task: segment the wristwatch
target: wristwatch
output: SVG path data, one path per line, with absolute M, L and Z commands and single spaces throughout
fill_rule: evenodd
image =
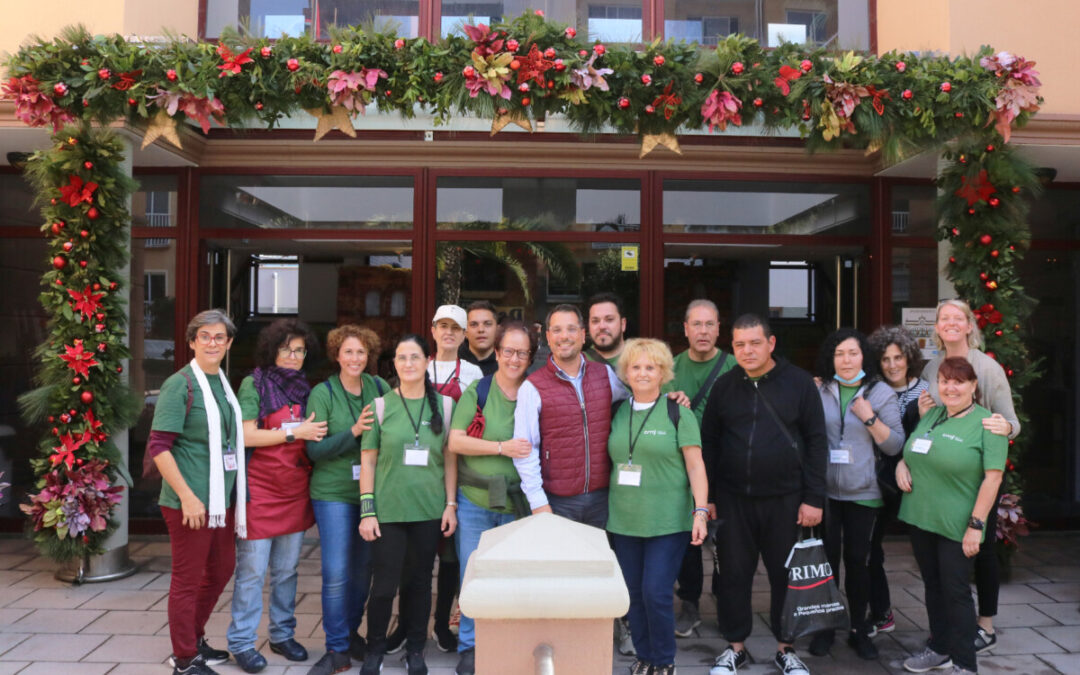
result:
M 874 425 L 878 418 L 879 417 L 875 414 L 870 418 L 868 419 L 863 422 L 865 426 L 869 427 Z
M 286 442 L 291 443 L 295 441 L 295 436 L 291 428 L 286 430 Z
M 983 531 L 985 527 L 985 522 L 973 516 L 972 515 L 968 523 L 968 528 L 973 529 L 979 531 Z

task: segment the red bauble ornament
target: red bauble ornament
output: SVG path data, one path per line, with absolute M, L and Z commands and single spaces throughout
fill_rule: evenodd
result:
M 87 267 L 88 263 L 86 260 L 80 260 L 79 263 L 80 267 L 84 269 Z
M 290 58 L 287 62 L 287 70 L 294 72 L 299 69 L 300 65 L 298 59 L 294 58 Z
M 573 39 L 576 35 L 576 29 L 573 27 L 567 27 L 565 30 L 565 34 L 568 38 Z
M 74 409 L 70 409 L 69 411 L 69 415 L 72 419 L 73 418 L 77 415 L 77 411 Z
M 405 44 L 405 43 L 404 39 L 399 38 L 395 40 L 394 45 L 395 49 L 401 50 L 400 49 L 404 48 Z
M 260 49 L 260 55 L 264 58 L 269 58 L 272 52 L 272 48 L 269 46 L 265 46 Z
M 66 259 L 62 256 L 55 256 L 52 262 L 54 268 L 58 269 L 63 269 L 67 263 Z M 60 284 L 59 280 L 56 281 Z
M 606 47 L 602 44 L 598 44 L 593 47 L 593 50 L 597 55 L 602 56 L 606 53 Z
M 66 413 L 64 413 L 60 415 L 60 422 L 65 424 L 69 423 L 71 419 L 69 415 Z
M 653 60 L 655 66 L 659 67 L 664 65 L 666 61 L 665 57 L 662 55 L 656 55 Z
M 80 231 L 80 236 L 85 239 L 89 237 L 89 231 L 84 229 Z
M 956 259 L 954 256 L 950 256 L 948 260 L 949 260 L 949 263 L 954 264 L 956 263 Z
M 439 83 L 441 82 L 444 76 L 442 72 L 436 72 L 433 76 L 433 78 L 434 82 Z
M 97 351 L 100 353 L 104 353 L 106 350 L 107 344 L 103 342 L 97 345 Z
M 809 72 L 813 67 L 813 63 L 809 59 L 805 59 L 800 62 L 800 67 L 803 72 Z
M 100 333 L 104 332 L 105 328 L 105 324 L 97 323 L 99 324 L 95 324 L 94 329 L 96 333 Z
M 998 258 L 1000 254 L 998 250 L 995 249 L 990 252 L 991 257 L 996 258 Z
M 338 44 L 337 44 L 332 47 L 332 49 L 333 53 L 338 54 L 342 53 L 343 49 L 342 45 Z
M 733 74 L 738 75 L 744 72 L 745 68 L 744 63 L 736 61 L 731 65 L 731 70 Z
M 78 376 L 76 376 L 72 378 L 72 384 L 78 386 L 81 382 L 81 378 Z
M 555 70 L 561 72 L 566 70 L 566 66 L 562 59 L 556 59 L 554 62 L 554 66 Z
M 987 289 L 992 291 L 997 289 L 998 285 L 996 281 L 994 280 L 988 280 L 985 284 Z
M 80 395 L 80 399 L 84 405 L 88 405 L 92 403 L 94 399 L 94 394 L 90 391 L 83 391 Z
M 99 312 L 95 314 L 95 318 L 100 322 L 101 322 L 105 319 L 105 314 L 101 312 Z
M 91 220 L 96 220 L 100 214 L 97 208 L 92 206 L 87 211 L 87 217 Z
M 116 371 L 118 373 L 122 373 L 123 371 L 123 367 L 121 366 L 117 366 Z
M 462 72 L 464 77 L 468 78 L 472 78 L 476 76 L 476 72 L 473 66 L 469 65 L 464 68 Z M 520 68 L 520 62 L 519 65 Z
M 967 211 L 969 215 L 974 215 L 975 213 L 975 209 L 973 208 L 969 208 L 968 211 Z
M 994 152 L 996 148 L 993 144 L 988 144 L 986 147 L 986 152 Z
M 759 98 L 755 98 L 753 101 L 753 105 L 756 107 L 762 107 L 763 105 L 763 99 Z
M 50 423 L 54 423 L 56 418 L 55 417 L 55 416 L 50 415 L 48 418 L 48 422 Z
M 64 285 L 63 284 L 62 280 L 58 279 L 56 279 L 55 283 L 60 286 Z
M 54 222 L 51 226 L 51 232 L 55 235 L 59 235 L 60 231 L 64 226 L 64 222 Z
M 967 160 L 966 155 L 961 154 L 958 159 L 958 161 L 962 164 L 966 164 Z
M 652 114 L 656 111 L 655 110 L 654 106 L 651 105 L 647 105 L 644 110 L 648 114 Z
M 951 230 L 951 235 L 955 237 L 959 235 L 959 231 L 958 228 L 954 227 Z
M 294 92 L 299 95 L 302 90 L 302 86 L 301 85 L 296 85 L 294 88 Z
M 53 427 L 51 431 L 51 432 L 54 436 L 58 436 L 59 435 L 59 431 L 57 427 Z
M 256 110 L 260 110 L 260 111 L 264 108 L 264 104 L 261 102 L 256 102 L 254 106 Z
M 905 89 L 901 94 L 902 98 L 906 100 L 910 100 L 913 96 L 913 92 L 909 89 Z
M 166 76 L 169 81 L 176 81 L 178 76 L 175 69 L 170 69 L 166 71 Z
M 958 118 L 962 118 L 964 117 L 964 113 L 960 111 L 958 111 L 954 113 L 954 117 Z
M 618 100 L 618 107 L 621 109 L 628 109 L 631 104 L 629 98 L 623 97 Z
M 1000 199 L 996 197 L 992 197 L 988 200 L 988 204 L 993 208 L 997 208 L 1000 204 Z
M 65 252 L 69 252 L 71 251 L 73 247 L 73 243 L 70 241 L 63 243 L 62 247 Z
M 92 287 L 94 291 L 100 291 L 101 287 L 101 283 L 93 283 Z
M 509 39 L 506 43 L 507 49 L 512 52 L 516 52 L 519 46 L 519 42 L 514 39 Z
M 551 47 L 546 48 L 543 53 L 545 59 L 551 60 L 555 58 L 556 54 L 556 50 Z
M 93 163 L 89 161 L 86 161 L 83 163 L 84 169 L 88 170 L 92 170 L 94 165 L 93 164 Z
M 118 287 L 118 283 L 116 282 L 110 282 L 109 286 L 110 290 L 116 290 Z
M 986 354 L 988 356 L 992 359 L 996 359 L 996 354 L 992 351 L 987 351 Z
M 988 274 L 984 272 L 983 272 L 979 274 L 981 280 L 985 280 L 984 281 L 988 279 Z
M 128 104 L 131 106 L 136 106 L 138 101 L 134 98 L 128 98 Z
M 704 79 L 704 77 L 702 73 L 696 73 L 694 77 L 694 81 L 698 84 L 702 83 Z
M 648 74 L 643 74 L 640 79 L 641 79 L 642 84 L 647 86 L 651 84 L 652 80 L 651 76 Z
M 999 337 L 1003 335 L 1003 331 L 1000 329 L 999 329 L 995 331 L 995 335 Z
M 510 69 L 516 71 L 520 69 L 521 63 L 519 59 L 513 59 L 509 65 Z M 470 76 L 466 74 L 466 78 Z
M 524 82 L 520 84 L 519 83 L 518 88 L 519 92 L 525 93 L 529 91 L 530 91 L 530 85 L 526 82 Z
M 523 97 L 521 100 L 521 104 L 524 106 L 528 106 L 531 102 L 531 99 L 528 97 Z
M 992 239 L 991 235 L 987 234 L 981 235 L 979 240 L 982 245 L 988 245 L 991 243 Z
M 897 71 L 903 73 L 906 69 L 906 63 L 903 61 L 898 61 L 895 66 Z
M 1014 375 L 1014 371 L 1010 368 L 1011 369 L 1006 369 L 1006 375 L 1010 377 L 1011 377 Z
M 59 82 L 54 85 L 54 91 L 56 95 L 61 96 L 65 95 L 67 93 L 68 89 L 67 85 L 63 82 Z
M 111 74 L 109 68 L 100 68 L 98 72 L 99 79 L 106 80 L 110 78 Z
M 1013 186 L 1012 188 L 1012 192 L 1015 193 L 1019 193 L 1021 190 L 1022 189 L 1018 186 Z
M 940 90 L 947 93 L 951 91 L 951 83 L 946 81 L 947 82 L 943 82 L 940 86 Z

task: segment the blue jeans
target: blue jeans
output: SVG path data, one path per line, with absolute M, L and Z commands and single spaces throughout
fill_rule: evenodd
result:
M 356 634 L 362 619 L 369 592 L 371 573 L 371 547 L 358 535 L 360 509 L 358 504 L 312 500 L 315 518 L 320 534 L 322 585 L 321 597 L 326 651 L 347 652 L 350 644 L 350 638 Z
M 567 518 L 573 521 L 602 529 L 606 528 L 608 517 L 608 487 L 590 492 L 566 497 L 548 494 L 548 500 L 554 514 Z
M 272 643 L 279 643 L 293 638 L 296 622 L 294 615 L 297 585 L 297 566 L 299 561 L 304 533 L 302 531 L 275 537 L 255 540 L 236 539 L 236 570 L 231 608 L 232 620 L 227 632 L 228 650 L 234 654 L 255 648 L 257 628 L 261 617 L 263 606 L 262 592 L 267 568 L 270 572 L 269 638 Z
M 639 660 L 655 665 L 673 665 L 676 652 L 672 588 L 679 572 L 690 537 L 689 531 L 647 538 L 614 534 L 614 547 L 630 596 L 629 620 L 632 640 Z
M 457 514 L 458 524 L 456 534 L 456 545 L 460 567 L 460 577 L 463 582 L 469 556 L 476 550 L 482 533 L 490 529 L 512 522 L 516 519 L 514 515 L 495 512 L 474 504 L 467 498 L 459 488 L 457 497 L 458 505 Z M 475 621 L 462 613 L 460 623 L 458 638 L 458 651 L 461 652 L 475 647 Z

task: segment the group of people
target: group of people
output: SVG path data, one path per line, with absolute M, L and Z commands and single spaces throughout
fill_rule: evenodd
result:
M 962 300 L 943 301 L 936 312 L 937 356 L 925 365 L 915 339 L 901 327 L 883 326 L 869 336 L 842 328 L 825 339 L 812 375 L 774 354 L 776 340 L 766 319 L 749 313 L 732 322 L 729 341 L 720 339 L 720 312 L 709 299 L 691 301 L 683 319 L 688 348 L 676 356 L 660 339 L 628 338 L 620 298 L 601 293 L 585 306 L 556 305 L 542 324 L 548 357 L 534 364 L 540 335 L 517 320 L 498 323 L 491 303 L 439 307 L 432 322 L 433 353 L 425 337 L 405 334 L 393 346 L 394 385 L 370 373 L 383 345 L 374 331 L 351 323 L 329 331 L 325 349 L 339 372 L 312 386 L 303 368 L 319 345 L 307 326 L 294 319 L 278 319 L 259 333 L 253 371 L 234 393 L 220 367 L 237 329 L 222 310 L 203 311 L 190 321 L 186 337 L 195 359 L 162 384 L 147 449 L 163 478 L 160 501 L 173 552 L 168 612 L 175 675 L 206 675 L 231 655 L 245 672 L 260 672 L 268 663 L 256 647 L 267 570 L 269 574 L 269 649 L 295 662 L 309 657 L 294 635 L 297 570 L 305 530 L 315 523 L 320 534 L 325 651 L 308 675 L 345 672 L 360 660 L 362 674 L 379 674 L 386 656 L 403 649 L 409 675 L 423 675 L 436 558 L 435 639 L 439 650 L 458 649 L 458 675 L 475 672 L 475 628 L 470 616 L 452 616 L 454 595 L 483 532 L 537 512 L 549 512 L 606 530 L 630 594 L 629 612 L 614 624 L 619 651 L 633 655 L 632 675 L 674 674 L 677 636 L 690 636 L 701 622 L 699 605 L 704 583 L 702 545 L 710 535 L 714 544 L 712 586 L 724 648 L 709 673 L 734 673 L 750 660 L 745 644 L 753 625 L 750 590 L 760 557 L 771 588 L 770 625 L 778 644 L 773 663 L 785 675 L 809 674 L 782 625 L 789 551 L 808 532 L 819 531 L 837 580 L 842 566 L 851 624 L 847 642 L 862 659 L 877 659 L 873 636 L 894 629 L 881 541 L 895 518 L 907 524 L 925 590 L 931 637 L 904 665 L 910 671 L 976 672 L 976 653 L 993 647 L 997 589 L 994 518 L 1009 439 L 1020 431 L 1004 370 L 984 352 L 976 317 Z M 227 651 L 208 645 L 204 624 L 236 571 Z M 821 631 L 810 640 L 809 652 L 823 656 L 834 646 L 834 631 Z M 968 585 L 973 567 L 980 597 L 977 616 Z M 399 608 L 396 630 L 390 630 L 394 598 Z M 366 609 L 366 637 L 358 633 Z

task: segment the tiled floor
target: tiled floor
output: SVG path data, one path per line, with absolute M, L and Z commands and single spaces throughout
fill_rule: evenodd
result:
M 170 650 L 166 612 L 169 572 L 169 548 L 165 538 L 146 537 L 132 539 L 131 556 L 140 566 L 139 573 L 120 581 L 71 587 L 54 579 L 52 562 L 38 557 L 30 544 L 22 539 L 0 539 L 0 674 L 97 675 L 138 675 L 170 672 L 165 662 Z M 1011 581 L 1002 587 L 998 647 L 978 660 L 981 673 L 1080 675 L 1080 533 L 1042 533 L 1025 540 L 1022 552 L 1015 556 Z M 860 661 L 840 639 L 829 657 L 804 657 L 814 674 L 899 673 L 901 660 L 926 640 L 926 620 L 920 580 L 906 540 L 899 538 L 886 542 L 897 630 L 874 639 L 882 657 L 876 662 Z M 265 648 L 265 615 L 260 629 L 260 648 L 269 661 L 267 675 L 304 674 L 322 652 L 318 539 L 312 536 L 305 544 L 301 563 L 296 633 L 312 654 L 310 662 L 294 666 Z M 701 608 L 705 621 L 695 637 L 678 640 L 677 664 L 681 673 L 704 674 L 722 645 L 717 632 L 713 600 L 706 595 Z M 768 595 L 764 577 L 759 572 L 754 588 L 755 630 L 747 644 L 751 654 L 761 661 L 740 671 L 751 674 L 777 673 L 770 660 L 775 646 L 765 625 Z M 230 585 L 206 628 L 210 643 L 223 648 L 229 621 Z M 440 653 L 430 642 L 426 653 L 432 675 L 451 675 L 457 655 Z M 399 656 L 388 656 L 384 673 L 405 672 Z M 615 673 L 625 673 L 631 660 L 617 655 Z M 215 667 L 223 675 L 243 672 L 233 664 Z

